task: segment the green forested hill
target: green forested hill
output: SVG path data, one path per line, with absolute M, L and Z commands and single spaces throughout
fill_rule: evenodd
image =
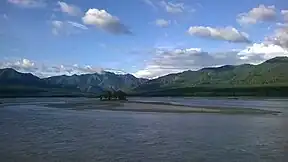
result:
M 186 71 L 181 73 L 164 76 L 147 82 L 134 89 L 135 92 L 140 93 L 146 93 L 151 92 L 155 93 L 155 90 L 161 92 L 173 89 L 176 93 L 176 89 L 180 89 L 185 90 L 185 88 L 198 87 L 204 87 L 212 89 L 219 88 L 234 88 L 247 87 L 251 87 L 282 86 L 288 86 L 288 57 L 277 57 L 258 65 L 252 65 L 246 64 L 237 66 L 227 65 L 221 67 L 213 68 L 206 68 L 196 71 Z M 181 93 L 178 90 L 177 93 Z

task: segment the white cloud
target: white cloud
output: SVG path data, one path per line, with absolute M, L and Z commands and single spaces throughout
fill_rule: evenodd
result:
M 284 21 L 288 22 L 288 10 L 282 10 L 281 12 L 284 17 Z
M 65 3 L 65 2 L 58 1 L 58 4 L 60 7 L 61 12 L 65 13 L 71 16 L 78 16 L 82 14 L 82 12 L 80 8 L 74 5 Z
M 52 20 L 52 25 L 57 28 L 61 28 L 63 26 L 63 22 L 62 21 L 54 20 L 53 22 Z
M 35 63 L 30 61 L 31 60 L 25 59 L 24 60 L 23 58 L 22 63 L 19 64 L 22 65 L 22 66 L 27 68 L 34 67 Z
M 52 33 L 55 35 L 59 35 L 61 31 L 62 31 L 64 27 L 64 23 L 61 21 L 56 20 L 52 21 Z
M 238 23 L 242 25 L 251 24 L 255 24 L 259 22 L 263 22 L 268 21 L 268 22 L 275 21 L 276 19 L 277 14 L 275 10 L 275 6 L 266 6 L 261 4 L 259 7 L 251 9 L 249 12 L 245 13 L 243 13 L 239 14 L 237 19 Z
M 207 27 L 201 26 L 193 26 L 188 29 L 188 33 L 191 35 L 195 36 L 208 38 L 212 39 L 223 40 L 236 43 L 250 43 L 249 36 L 247 33 L 241 32 L 240 32 L 236 29 L 232 27 L 218 28 Z
M 22 70 L 24 72 L 30 71 L 31 72 L 35 72 L 36 69 L 35 64 L 35 63 L 27 59 L 18 59 L 20 60 L 16 60 L 4 62 L 0 62 L 0 68 L 12 68 L 16 70 Z
M 161 1 L 160 4 L 166 11 L 166 12 L 174 14 L 181 13 L 185 12 L 186 10 L 184 3 L 175 3 L 163 1 Z
M 82 19 L 85 25 L 93 25 L 103 30 L 113 34 L 131 34 L 131 31 L 123 24 L 120 21 L 117 17 L 113 16 L 109 13 L 104 10 L 100 10 L 93 8 L 94 9 L 89 9 L 85 14 L 85 15 Z
M 239 52 L 238 55 L 241 60 L 245 60 L 250 62 L 247 63 L 256 64 L 261 63 L 262 61 L 274 58 L 275 57 L 288 56 L 288 50 L 281 47 L 282 46 L 271 44 L 261 43 L 259 44 L 255 43 L 252 45 L 247 47 Z
M 155 22 L 156 26 L 162 27 L 165 28 L 163 27 L 168 27 L 170 25 L 171 21 L 163 19 L 157 19 Z
M 8 2 L 14 5 L 25 8 L 41 8 L 46 6 L 46 4 L 45 0 L 8 0 Z
M 275 45 L 261 43 L 259 44 L 254 44 L 245 48 L 245 49 L 238 51 L 233 51 L 213 53 L 209 53 L 202 50 L 198 48 L 182 49 L 169 49 L 165 50 L 161 49 L 156 49 L 155 51 L 154 58 L 149 61 L 144 69 L 137 71 L 134 75 L 138 77 L 153 78 L 173 73 L 176 73 L 188 70 L 197 70 L 206 67 L 216 67 L 224 65 L 237 65 L 246 63 L 253 64 L 257 64 L 272 58 L 279 56 L 288 56 L 288 51 L 284 49 L 279 46 Z
M 280 28 L 275 29 L 274 34 L 271 36 L 265 39 L 270 43 L 274 43 L 272 44 L 278 45 L 284 48 L 288 49 L 288 25 L 286 24 L 282 24 L 280 27 Z
M 79 30 L 87 30 L 88 28 L 84 25 L 76 22 L 70 21 L 64 21 L 54 20 L 51 22 L 52 26 L 52 33 L 55 35 L 65 34 L 68 35 L 73 34 L 79 32 Z

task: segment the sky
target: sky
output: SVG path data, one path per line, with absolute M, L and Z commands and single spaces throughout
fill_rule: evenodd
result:
M 46 77 L 58 75 L 69 75 L 109 71 L 121 74 L 130 73 L 137 77 L 154 78 L 172 73 L 176 73 L 188 70 L 196 70 L 206 67 L 215 67 L 224 65 L 257 64 L 277 56 L 288 56 L 288 0 L 242 0 L 238 2 L 227 0 L 107 0 L 67 0 L 63 1 L 51 0 L 0 0 L 0 68 L 13 68 L 21 72 L 32 73 L 40 77 Z

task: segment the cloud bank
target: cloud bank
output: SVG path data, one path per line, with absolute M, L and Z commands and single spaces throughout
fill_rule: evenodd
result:
M 76 64 L 72 65 L 55 65 L 45 64 L 37 62 L 32 61 L 28 59 L 15 59 L 13 60 L 8 60 L 0 61 L 0 68 L 12 68 L 18 71 L 26 73 L 31 73 L 41 78 L 46 77 L 48 77 L 58 75 L 66 75 L 81 74 L 100 73 L 104 71 L 105 69 L 97 67 L 93 67 L 89 65 L 87 65 L 81 66 Z

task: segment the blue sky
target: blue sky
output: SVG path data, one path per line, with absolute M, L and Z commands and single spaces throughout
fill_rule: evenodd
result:
M 186 70 L 195 70 L 209 66 L 218 66 L 226 64 L 234 64 L 249 63 L 256 64 L 276 56 L 287 56 L 288 40 L 288 2 L 284 0 L 243 0 L 239 2 L 228 0 L 220 0 L 216 1 L 206 0 L 95 0 L 68 0 L 64 1 L 50 0 L 0 0 L 0 7 L 0 68 L 11 67 L 23 72 L 30 72 L 41 77 L 45 77 L 53 75 L 92 73 L 106 70 L 131 73 L 139 77 L 153 78 L 171 73 L 180 72 Z

